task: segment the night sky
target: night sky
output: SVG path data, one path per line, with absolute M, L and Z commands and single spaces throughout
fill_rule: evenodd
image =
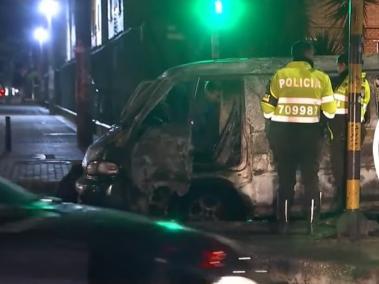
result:
M 37 0 L 0 0 L 0 37 L 2 41 L 9 39 L 17 38 L 20 40 L 27 40 L 28 34 L 28 30 L 30 31 L 38 19 L 38 12 L 36 6 Z
M 0 78 L 6 76 L 4 73 L 6 73 L 12 64 L 18 64 L 23 61 L 26 55 L 34 45 L 32 34 L 34 27 L 43 23 L 43 17 L 38 14 L 37 5 L 39 0 L 0 0 Z

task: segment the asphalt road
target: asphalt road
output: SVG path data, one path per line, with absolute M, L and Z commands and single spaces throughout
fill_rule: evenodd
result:
M 301 230 L 287 236 L 274 235 L 267 232 L 267 226 L 233 223 L 214 223 L 199 225 L 202 229 L 230 237 L 239 243 L 247 257 L 251 257 L 251 270 L 246 272 L 255 278 L 260 273 L 269 273 L 275 283 L 379 283 L 379 238 L 373 236 L 354 243 L 347 240 L 338 240 L 332 235 L 327 238 L 310 238 Z M 61 117 L 49 115 L 46 109 L 36 106 L 14 106 L 0 105 L 0 137 L 4 137 L 5 116 L 10 116 L 12 123 L 12 152 L 0 155 L 0 175 L 13 179 L 25 175 L 30 178 L 41 179 L 43 170 L 47 170 L 47 179 L 54 178 L 59 179 L 68 169 L 59 169 L 58 163 L 83 159 L 83 154 L 76 145 L 75 127 Z M 22 273 L 17 282 L 12 282 L 11 272 L 8 283 L 83 283 L 83 275 L 78 271 L 70 281 L 54 279 L 54 275 L 42 282 L 33 280 L 33 267 L 24 282 Z M 17 167 L 23 167 L 25 162 L 29 163 L 25 170 L 16 171 Z M 0 153 L 4 146 L 4 139 L 0 139 Z M 37 269 L 45 269 L 45 267 L 37 265 Z M 72 266 L 68 259 L 68 269 Z M 78 261 L 83 258 L 73 257 Z M 29 168 L 30 163 L 35 166 Z M 71 257 L 69 253 L 64 257 Z M 4 266 L 0 262 L 0 268 Z

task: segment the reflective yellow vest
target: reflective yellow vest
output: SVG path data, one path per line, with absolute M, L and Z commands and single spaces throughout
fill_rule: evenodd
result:
M 261 101 L 261 105 L 263 112 L 265 118 L 276 122 L 299 123 L 318 123 L 320 120 L 320 110 L 322 110 L 325 116 L 329 118 L 333 118 L 336 111 L 336 105 L 329 76 L 322 72 L 313 68 L 309 63 L 302 61 L 292 61 L 283 68 L 278 70 L 273 77 L 266 94 Z
M 334 95 L 337 105 L 337 109 L 336 114 L 341 115 L 347 115 L 348 113 L 349 102 L 348 101 L 349 96 L 348 85 L 348 76 L 346 76 L 345 80 L 339 85 L 335 91 Z M 362 88 L 361 111 L 361 121 L 363 121 L 370 99 L 371 95 L 370 87 L 368 82 L 366 78 L 366 74 L 362 72 Z

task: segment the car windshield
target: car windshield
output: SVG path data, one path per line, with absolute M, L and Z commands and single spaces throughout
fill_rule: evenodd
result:
M 35 195 L 25 190 L 17 185 L 10 182 L 2 178 L 0 178 L 0 206 L 3 205 L 13 205 L 24 204 L 29 203 L 38 199 L 39 198 Z
M 147 99 L 151 91 L 158 85 L 158 81 L 145 81 L 147 82 L 142 82 L 136 89 L 133 94 L 127 102 L 124 107 L 121 114 L 121 124 L 124 124 L 129 121 L 130 118 L 134 116 L 139 109 L 143 106 Z

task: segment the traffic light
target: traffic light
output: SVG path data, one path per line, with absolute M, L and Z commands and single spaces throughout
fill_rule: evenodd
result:
M 212 30 L 221 30 L 233 28 L 240 19 L 242 15 L 245 10 L 244 0 L 196 0 L 195 2 L 194 11 L 197 17 L 201 21 L 203 25 Z
M 223 5 L 222 0 L 215 0 L 215 4 L 214 2 L 215 8 L 214 6 L 215 10 L 215 13 L 219 15 L 223 13 Z

